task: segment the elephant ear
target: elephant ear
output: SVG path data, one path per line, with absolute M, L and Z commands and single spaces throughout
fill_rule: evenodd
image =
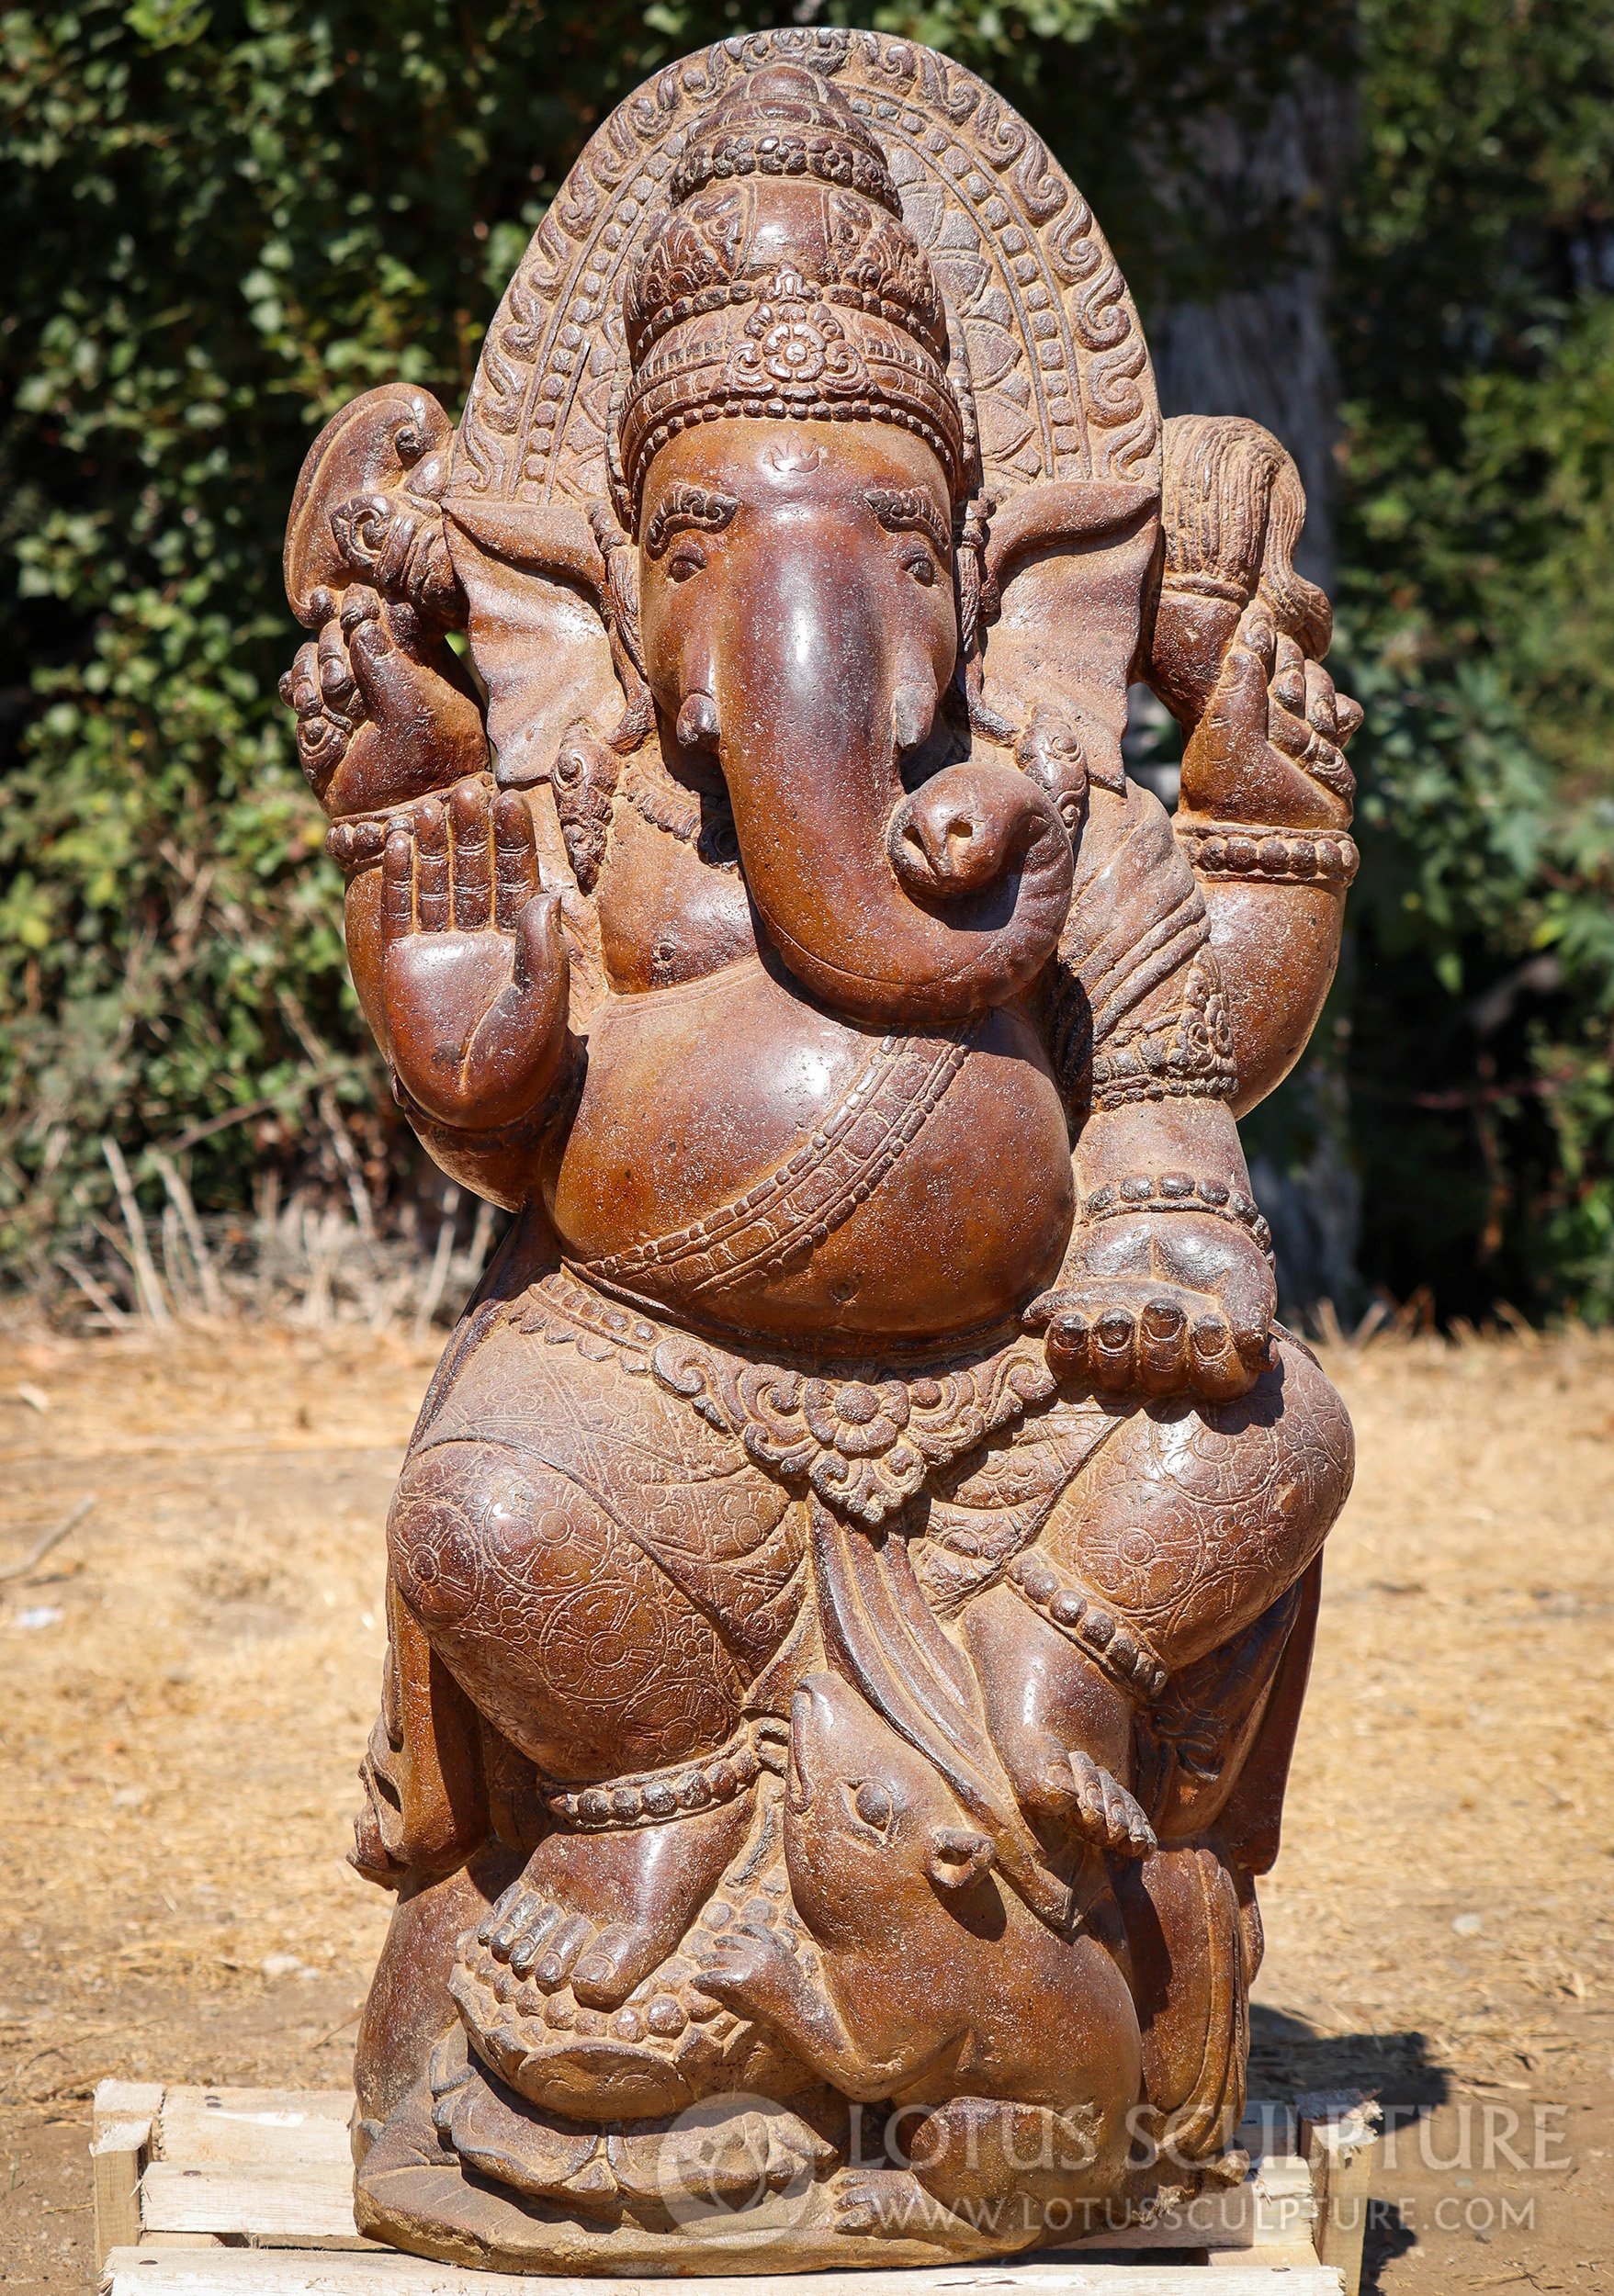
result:
M 718 100 L 767 64 L 802 64 L 834 83 L 876 136 L 899 195 L 903 220 L 923 253 L 945 302 L 952 371 L 982 490 L 1002 505 L 1048 481 L 1155 488 L 1160 468 L 1160 423 L 1147 348 L 1125 283 L 1089 206 L 1027 123 L 965 68 L 913 40 L 817 23 L 726 38 L 667 68 L 625 98 L 587 143 L 542 219 L 491 324 L 457 436 L 450 496 L 450 545 L 468 603 L 472 658 L 486 687 L 501 778 L 528 787 L 547 781 L 568 730 L 581 722 L 605 733 L 634 697 L 614 670 L 609 637 L 590 586 L 559 566 L 540 571 L 529 543 L 535 512 L 614 501 L 619 521 L 632 521 L 616 445 L 626 365 L 624 283 L 668 212 L 670 187 L 692 129 Z M 1031 570 L 1012 575 L 1011 599 L 1035 584 Z M 1114 674 L 1122 711 L 1128 660 Z
M 1024 488 L 992 513 L 984 556 L 988 586 L 997 593 L 997 613 L 986 644 L 983 692 L 991 713 L 1010 725 L 1018 761 L 1048 789 L 1073 828 L 1089 781 L 1117 791 L 1123 785 L 1121 742 L 1159 545 L 1159 495 L 1151 484 L 1114 479 L 1046 479 Z
M 630 664 L 618 665 L 623 642 L 611 560 L 629 553 L 602 550 L 592 519 L 576 501 L 500 501 L 452 484 L 445 501 L 446 540 L 466 613 L 469 648 L 484 694 L 498 785 L 528 792 L 545 882 L 559 886 L 571 958 L 574 1019 L 585 1019 L 604 993 L 604 959 L 593 895 L 604 853 L 619 756 L 613 742 L 628 717 Z
M 457 619 L 452 572 L 444 542 L 441 511 L 455 433 L 447 414 L 431 393 L 412 386 L 389 383 L 350 402 L 322 431 L 305 456 L 288 520 L 283 561 L 286 592 L 293 612 L 305 626 L 316 629 L 333 615 L 343 590 L 359 581 L 443 623 Z
M 540 578 L 571 582 L 601 602 L 606 588 L 606 566 L 588 517 L 572 502 L 500 501 L 463 492 L 451 497 L 446 506 L 451 522 L 460 534 L 462 556 L 467 545 L 490 562 Z
M 1048 479 L 1035 483 L 1012 497 L 992 514 L 985 553 L 988 576 L 999 591 L 1028 561 L 1041 554 L 1087 552 L 1129 539 L 1159 508 L 1159 490 L 1146 484 L 1120 480 Z
M 621 751 L 642 737 L 651 721 L 647 692 L 636 715 L 637 611 L 631 596 L 632 552 L 608 520 L 604 550 L 597 534 L 601 523 L 574 501 L 497 501 L 455 486 L 446 501 L 448 540 L 457 578 L 467 602 L 469 647 L 488 698 L 488 723 L 501 786 L 532 789 L 547 784 L 559 804 L 558 764 L 570 757 L 579 738 Z

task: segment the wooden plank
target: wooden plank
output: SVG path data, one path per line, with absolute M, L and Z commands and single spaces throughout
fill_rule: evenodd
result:
M 218 2106 L 243 2114 L 294 2111 L 345 2126 L 354 2110 L 354 2094 L 350 2088 L 299 2089 L 240 2087 L 214 2084 L 204 2086 L 170 2085 L 160 2092 L 164 2103 L 197 2108 L 210 2107 L 210 2100 L 218 2100 Z
M 119 2130 L 106 2156 L 119 2163 L 121 2217 L 108 2205 L 107 2231 L 130 2221 L 130 2163 L 145 2163 L 138 2186 L 138 2265 L 119 2266 L 107 2284 L 121 2296 L 142 2287 L 164 2296 L 532 2296 L 533 2282 L 398 2257 L 356 2234 L 352 2210 L 348 2092 L 104 2084 L 107 2108 L 127 2102 L 155 2112 L 155 2123 L 137 2122 L 145 2148 L 130 2155 L 130 2124 L 97 2115 L 106 2131 Z M 1213 2262 L 1219 2296 L 1340 2296 L 1338 2272 L 1319 2267 L 1308 2237 L 1316 2207 L 1312 2167 L 1295 2153 L 1296 2122 L 1286 2106 L 1254 2105 L 1239 2135 L 1255 2162 L 1243 2186 L 1209 2193 L 1152 2224 L 1098 2234 L 1083 2245 L 997 2266 L 764 2277 L 773 2296 L 1179 2296 L 1204 2286 L 1198 2274 Z M 544 2278 L 546 2296 L 645 2296 L 645 2281 Z M 681 2284 L 680 2296 L 745 2296 L 757 2279 L 727 2277 Z M 1158 2250 L 1172 2251 L 1170 2263 L 1150 2261 Z
M 97 2265 L 103 2264 L 109 2251 L 138 2241 L 141 2227 L 139 2187 L 152 2127 L 149 2117 L 129 2120 L 100 2119 L 98 2115 L 90 2147 Z
M 288 2163 L 341 2164 L 350 2176 L 352 2167 L 348 2130 L 351 2099 L 344 2092 L 176 2088 L 166 2090 L 156 2127 L 156 2154 L 163 2161 L 190 2167 L 220 2163 L 254 2164 Z
M 137 2248 L 113 2252 L 102 2280 L 103 2296 L 647 2296 L 645 2279 L 520 2278 L 480 2272 L 375 2250 L 365 2253 L 247 2249 L 154 2252 Z M 1339 2274 L 1324 2267 L 1269 2269 L 1253 2264 L 1221 2268 L 1208 2284 L 1201 2268 L 1089 2264 L 1042 2258 L 973 2267 L 679 2279 L 667 2285 L 683 2296 L 1195 2296 L 1202 2288 L 1217 2296 L 1340 2296 Z
M 164 2099 L 162 2085 L 107 2079 L 97 2084 L 92 2108 L 91 2163 L 97 2264 L 101 2263 L 111 2249 L 137 2240 L 140 2234 L 139 2186 L 151 2146 L 152 2124 Z
M 152 2121 L 157 2116 L 165 2092 L 161 2084 L 126 2081 L 107 2078 L 97 2084 L 93 2101 L 93 2129 L 97 2134 L 103 2122 Z
M 247 2165 L 227 2161 L 197 2166 L 157 2160 L 149 2164 L 141 2181 L 141 2224 L 145 2231 L 220 2234 L 250 2241 L 262 2236 L 298 2239 L 310 2245 L 358 2239 L 353 2215 L 352 2168 L 349 2163 L 275 2162 Z
M 1280 2154 L 1258 2157 L 1242 2185 L 1203 2192 L 1179 2207 L 1163 2211 L 1148 2223 L 1118 2227 L 1094 2234 L 1085 2245 L 1139 2255 L 1159 2248 L 1196 2248 L 1256 2257 L 1276 2251 L 1306 2253 L 1316 2210 L 1309 2166 L 1298 2157 Z M 1078 2257 L 1081 2246 L 1072 2245 L 1069 2254 Z
M 1312 2176 L 1317 2213 L 1314 2240 L 1320 2260 L 1339 2270 L 1347 2296 L 1359 2296 L 1374 2154 L 1383 2113 L 1377 2100 L 1360 2092 L 1312 2092 L 1297 2099 L 1300 2146 Z
M 1301 2268 L 1315 2272 L 1320 2261 L 1310 2240 L 1292 2243 L 1265 2243 L 1257 2250 L 1213 2250 L 1202 2252 L 1204 2264 L 1217 2270 L 1219 2277 L 1213 2286 L 1212 2296 L 1219 2296 L 1226 2281 L 1220 2276 L 1227 2271 L 1260 2275 L 1260 2285 L 1273 2296 L 1282 2296 L 1292 2282 L 1277 2276 Z M 1336 2271 L 1326 2282 L 1332 2296 L 1338 2296 L 1339 2279 Z
M 1253 2165 L 1250 2184 L 1256 2202 L 1255 2246 L 1310 2242 L 1316 2214 L 1316 2205 L 1308 2165 L 1297 2156 L 1267 2155 Z

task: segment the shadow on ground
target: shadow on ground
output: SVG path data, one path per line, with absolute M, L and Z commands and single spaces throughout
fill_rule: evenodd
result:
M 1376 2097 L 1383 2108 L 1384 2130 L 1404 2126 L 1431 2113 L 1449 2100 L 1452 2089 L 1449 2073 L 1430 2057 L 1428 2037 L 1416 2031 L 1337 2034 L 1321 2032 L 1304 2020 L 1266 2004 L 1252 2004 L 1249 2095 L 1288 2098 L 1305 2091 L 1354 2090 Z M 1380 2296 L 1383 2268 L 1416 2246 L 1416 2236 L 1394 2202 L 1377 2199 L 1370 2205 L 1364 2246 L 1362 2296 Z

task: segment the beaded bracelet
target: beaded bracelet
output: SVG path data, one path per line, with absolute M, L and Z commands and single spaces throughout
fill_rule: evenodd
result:
M 1248 1233 L 1269 1261 L 1273 1257 L 1271 1228 L 1249 1197 L 1222 1182 L 1197 1179 L 1181 1172 L 1168 1172 L 1157 1178 L 1140 1174 L 1100 1186 L 1084 1199 L 1081 1217 L 1089 1223 L 1113 1217 L 1179 1210 L 1211 1215 L 1232 1221 Z
M 412 1095 L 394 1068 L 389 1066 L 391 1097 L 418 1134 L 426 1131 L 446 1138 L 452 1148 L 483 1154 L 504 1150 L 536 1148 L 562 1114 L 568 1113 L 581 1090 L 585 1065 L 574 1044 L 568 1048 L 558 1077 L 544 1098 L 531 1110 L 501 1125 L 485 1128 L 457 1126 L 432 1113 Z
M 348 884 L 357 874 L 381 862 L 389 837 L 394 829 L 414 830 L 423 806 L 431 804 L 446 805 L 452 785 L 428 792 L 389 809 L 344 816 L 333 822 L 325 836 L 324 850 L 342 870 Z M 491 772 L 473 777 L 491 794 L 495 787 Z
M 1343 830 L 1304 831 L 1257 825 L 1179 822 L 1176 832 L 1198 877 L 1276 883 L 1297 883 L 1348 887 L 1357 873 L 1360 855 L 1353 838 Z

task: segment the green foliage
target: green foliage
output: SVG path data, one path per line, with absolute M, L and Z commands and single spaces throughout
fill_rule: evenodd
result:
M 298 636 L 278 592 L 279 532 L 299 465 L 317 425 L 356 391 L 399 375 L 459 405 L 498 294 L 581 141 L 604 109 L 659 63 L 749 20 L 732 6 L 511 4 L 471 13 L 439 0 L 342 0 L 318 10 L 278 0 L 85 0 L 0 17 L 6 168 L 0 200 L 13 286 L 0 343 L 0 540 L 17 571 L 0 614 L 19 676 L 0 718 L 15 734 L 0 841 L 0 1262 L 31 1267 L 110 1194 L 99 1138 L 185 1150 L 199 1203 L 232 1206 L 270 1165 L 333 1181 L 356 1147 L 377 1198 L 420 1170 L 385 1096 L 345 979 L 339 897 L 275 688 Z M 1123 15 L 1130 0 L 1043 0 L 1033 8 L 964 1 L 926 14 L 927 31 L 1023 85 L 1044 50 Z
M 278 593 L 278 534 L 298 467 L 316 425 L 355 392 L 397 374 L 462 397 L 493 299 L 600 99 L 662 53 L 654 38 L 575 9 L 560 28 L 531 4 L 470 16 L 433 0 L 389 7 L 89 0 L 81 7 L 15 11 L 0 24 L 8 154 L 0 220 L 11 255 L 11 315 L 1 336 L 0 531 L 18 570 L 6 633 L 28 687 L 6 698 L 25 726 L 0 819 L 0 1257 L 36 1262 L 54 1234 L 107 1199 L 101 1133 L 126 1145 L 197 1141 L 191 1180 L 202 1203 L 237 1203 L 265 1162 L 325 1163 L 356 1126 L 377 1192 L 408 1162 L 344 981 L 339 896 L 274 688 L 297 636 Z
M 0 694 L 0 735 L 12 739 L 0 823 L 0 1262 L 36 1268 L 110 1191 L 98 1142 L 181 1146 L 203 1206 L 239 1205 L 265 1169 L 335 1183 L 356 1152 L 376 1198 L 421 1184 L 345 985 L 338 898 L 274 686 L 298 636 L 278 594 L 279 524 L 308 439 L 335 405 L 400 374 L 459 404 L 493 303 L 541 209 L 601 111 L 664 60 L 777 12 L 728 0 L 515 0 L 468 13 L 440 1 L 86 0 L 0 17 L 10 298 L 0 329 L 0 542 L 17 572 L 0 601 L 10 680 Z M 1360 49 L 1361 155 L 1344 217 L 1336 330 L 1346 391 L 1340 676 L 1363 695 L 1364 870 L 1330 1041 L 1348 1040 L 1355 1142 L 1365 1178 L 1367 1274 L 1473 1312 L 1496 1296 L 1614 1312 L 1613 784 L 1614 681 L 1614 10 L 1587 0 L 956 0 L 866 9 L 828 0 L 808 19 L 873 22 L 946 47 L 1028 109 L 1090 194 L 1146 307 L 1258 284 L 1288 259 L 1284 211 L 1212 215 L 1190 126 L 1210 103 L 1235 127 L 1256 122 L 1298 62 L 1338 76 Z
M 1489 0 L 1371 0 L 1364 9 L 1363 153 L 1346 218 L 1338 332 L 1347 392 L 1341 650 L 1370 715 L 1360 743 L 1365 866 L 1356 895 L 1351 1069 L 1357 1140 L 1366 1165 L 1367 1265 L 1399 1291 L 1430 1281 L 1447 1310 L 1482 1311 L 1496 1296 L 1607 1316 L 1614 1307 L 1614 14 L 1571 0 L 1498 8 Z

